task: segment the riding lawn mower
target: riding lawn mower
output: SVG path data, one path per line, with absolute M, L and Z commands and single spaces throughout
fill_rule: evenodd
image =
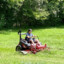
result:
M 37 44 L 31 44 L 31 43 L 26 41 L 26 40 L 21 37 L 22 35 L 26 35 L 26 33 L 21 33 L 21 29 L 18 33 L 20 37 L 20 39 L 19 43 L 16 47 L 16 51 L 20 51 L 24 54 L 30 53 L 30 52 L 34 54 L 36 54 L 38 52 L 48 48 L 46 43 L 45 45 L 39 44 L 35 43 Z

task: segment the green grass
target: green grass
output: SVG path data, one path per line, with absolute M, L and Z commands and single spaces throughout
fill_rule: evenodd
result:
M 10 29 L 6 30 L 1 30 L 0 33 L 0 64 L 64 64 L 64 28 L 62 28 L 58 27 L 60 28 L 55 27 L 57 28 L 54 27 L 52 28 L 45 28 L 33 29 L 33 34 L 38 35 L 40 39 L 40 40 L 42 43 L 43 44 L 47 43 L 45 44 L 49 45 L 47 46 L 51 48 L 50 49 L 48 52 L 47 50 L 36 53 L 38 54 L 33 54 L 23 55 L 19 52 L 17 52 L 16 53 L 15 48 L 19 41 L 19 37 L 17 33 L 18 30 L 14 30 Z M 22 31 L 25 32 L 28 30 L 26 29 L 24 30 Z

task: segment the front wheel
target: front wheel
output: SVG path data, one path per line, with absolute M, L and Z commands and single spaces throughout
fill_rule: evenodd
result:
M 17 45 L 19 46 L 16 46 L 16 51 L 21 51 L 22 50 L 22 46 L 21 45 Z

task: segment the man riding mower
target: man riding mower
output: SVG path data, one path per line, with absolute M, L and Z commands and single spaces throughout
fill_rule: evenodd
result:
M 37 52 L 47 48 L 47 47 L 46 43 L 45 45 L 41 45 L 40 41 L 37 39 L 34 38 L 38 36 L 34 36 L 32 33 L 32 29 L 29 29 L 27 33 L 21 33 L 21 31 L 18 32 L 19 36 L 20 34 L 20 41 L 18 45 L 16 47 L 16 51 L 26 51 L 26 52 L 30 51 L 35 54 Z M 26 35 L 25 39 L 21 38 L 21 35 L 25 35 L 24 34 Z
M 34 38 L 38 36 L 34 36 L 31 32 L 32 32 L 32 29 L 29 29 L 26 35 L 26 36 L 25 40 L 30 43 L 33 44 L 37 43 L 40 44 L 39 40 L 38 40 Z

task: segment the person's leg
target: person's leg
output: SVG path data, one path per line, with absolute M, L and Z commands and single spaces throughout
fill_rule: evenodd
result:
M 34 41 L 32 40 L 28 41 L 32 44 L 34 44 Z
M 35 43 L 40 44 L 39 40 L 37 39 L 35 39 Z

